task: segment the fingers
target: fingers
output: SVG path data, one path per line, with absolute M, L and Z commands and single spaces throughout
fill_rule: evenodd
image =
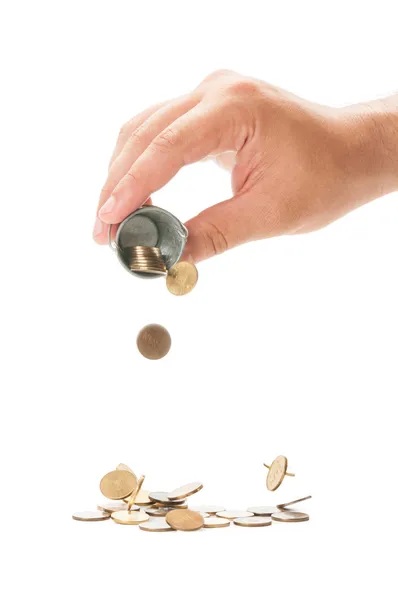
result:
M 113 191 L 111 195 L 98 214 L 104 223 L 117 223 L 124 219 L 129 213 L 141 206 L 148 196 L 165 185 L 184 165 L 200 160 L 212 152 L 221 152 L 227 150 L 237 150 L 245 136 L 244 127 L 238 121 L 238 113 L 232 113 L 220 104 L 212 105 L 201 102 L 169 125 L 155 137 L 144 151 L 132 165 Z

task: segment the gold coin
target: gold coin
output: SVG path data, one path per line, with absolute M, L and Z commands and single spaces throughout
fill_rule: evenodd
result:
M 167 523 L 174 529 L 182 531 L 194 531 L 202 528 L 204 523 L 204 518 L 199 513 L 189 510 L 176 509 L 171 511 L 167 513 L 166 519 Z
M 140 353 L 146 358 L 152 360 L 157 360 L 162 358 L 168 354 L 171 346 L 171 338 L 169 333 L 165 328 L 160 325 L 155 324 L 151 324 L 144 327 L 139 333 L 137 339 L 137 346 Z
M 246 510 L 253 513 L 256 516 L 270 516 L 275 513 L 278 512 L 278 507 L 274 506 L 260 506 L 256 507 L 250 507 Z
M 145 513 L 140 511 L 132 511 L 125 510 L 121 511 L 112 512 L 111 517 L 115 522 L 119 524 L 130 525 L 136 525 L 145 521 L 149 520 L 149 516 Z
M 148 521 L 140 525 L 139 526 L 141 530 L 154 532 L 175 531 L 167 522 L 165 518 L 153 518 Z
M 168 497 L 168 492 L 149 492 L 148 496 L 149 496 L 150 500 L 157 503 L 170 506 L 176 506 L 181 507 L 179 506 L 185 503 L 184 499 L 180 500 L 170 500 L 169 495 Z
M 132 472 L 124 470 L 114 470 L 104 476 L 101 480 L 100 485 L 100 489 L 103 495 L 112 500 L 118 500 L 129 497 L 137 485 L 137 481 L 136 477 Z
M 198 280 L 198 272 L 196 267 L 194 264 L 183 261 L 174 265 L 167 273 L 166 281 L 167 289 L 174 295 L 180 296 L 189 293 L 195 286 Z
M 114 501 L 116 502 L 104 503 L 100 504 L 96 507 L 100 510 L 111 513 L 120 510 L 124 510 L 126 509 L 126 505 L 124 501 Z M 132 507 L 131 511 L 132 510 L 140 510 L 140 506 L 135 506 L 137 507 Z
M 231 521 L 227 519 L 218 517 L 213 515 L 206 518 L 204 518 L 204 528 L 218 528 L 225 527 L 229 526 Z
M 197 506 L 190 506 L 189 508 L 194 511 L 199 512 L 205 512 L 211 514 L 209 515 L 214 515 L 217 513 L 225 510 L 225 508 L 221 506 L 213 505 L 201 505 Z
M 272 524 L 272 520 L 270 517 L 262 516 L 252 516 L 254 517 L 240 518 L 234 519 L 234 524 L 239 526 L 250 527 L 261 527 L 268 526 Z
M 282 456 L 278 456 L 272 463 L 270 467 L 267 475 L 266 486 L 269 491 L 274 491 L 279 488 L 286 474 L 288 462 L 286 457 Z
M 94 511 L 87 511 L 77 512 L 72 515 L 72 519 L 79 521 L 103 521 L 109 519 L 111 515 L 109 512 L 105 512 L 101 510 Z
M 149 497 L 149 493 L 147 490 L 143 490 L 141 489 L 137 495 L 135 499 L 135 504 L 139 506 L 148 506 L 153 504 L 153 502 Z
M 217 513 L 217 516 L 223 518 L 230 519 L 228 520 L 233 520 L 238 518 L 253 517 L 254 515 L 253 513 L 249 511 L 235 510 L 224 510 L 226 511 L 221 511 Z
M 203 488 L 203 484 L 199 482 L 193 482 L 180 487 L 175 489 L 171 492 L 170 492 L 168 496 L 170 500 L 180 500 L 190 496 L 199 491 Z
M 309 515 L 305 513 L 292 511 L 281 511 L 283 512 L 278 512 L 272 515 L 272 519 L 276 521 L 285 522 L 300 522 L 309 520 Z
M 277 507 L 279 509 L 283 509 L 288 506 L 304 501 L 312 498 L 312 496 L 308 496 L 306 497 L 300 498 L 296 500 L 286 503 L 282 504 L 278 504 Z M 274 512 L 276 512 L 275 510 Z
M 138 481 L 138 478 L 130 467 L 129 468 L 126 464 L 120 463 L 116 468 L 116 470 L 123 470 L 128 471 L 133 474 L 136 478 Z
M 128 510 L 131 510 L 131 508 L 134 504 L 137 497 L 140 491 L 146 476 L 142 476 L 138 481 L 136 488 L 135 488 L 130 496 L 129 495 L 127 506 L 128 506 Z

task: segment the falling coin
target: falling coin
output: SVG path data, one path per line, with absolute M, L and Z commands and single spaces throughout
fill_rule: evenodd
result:
M 199 513 L 189 510 L 176 509 L 171 511 L 167 514 L 166 519 L 167 523 L 174 529 L 182 531 L 193 531 L 198 530 L 202 528 L 204 524 L 204 518 Z
M 168 496 L 170 500 L 180 500 L 188 497 L 199 491 L 203 488 L 203 484 L 199 482 L 194 482 L 182 486 L 173 490 Z
M 278 512 L 279 507 L 271 506 L 260 506 L 256 507 L 250 507 L 246 510 L 253 513 L 256 516 L 270 516 L 275 513 Z
M 166 356 L 170 350 L 171 344 L 171 338 L 169 333 L 163 326 L 155 324 L 151 324 L 144 327 L 139 333 L 137 339 L 137 346 L 140 353 L 146 358 L 150 360 L 157 360 Z
M 116 468 L 116 470 L 123 470 L 128 471 L 133 474 L 136 478 L 138 480 L 137 476 L 135 474 L 131 468 L 126 465 L 122 463 L 120 463 Z
M 128 510 L 130 511 L 132 507 L 135 503 L 135 501 L 140 491 L 146 476 L 142 476 L 138 481 L 136 488 L 135 488 L 130 496 L 129 496 L 127 504 Z
M 148 521 L 144 523 L 139 525 L 139 528 L 144 531 L 155 532 L 175 531 L 167 522 L 164 518 L 153 518 Z
M 145 521 L 149 520 L 149 516 L 145 513 L 140 511 L 132 511 L 125 510 L 121 511 L 112 512 L 111 517 L 115 522 L 119 524 L 130 525 L 136 525 Z
M 267 488 L 270 491 L 274 491 L 279 488 L 284 479 L 285 475 L 294 476 L 294 475 L 287 472 L 288 461 L 286 457 L 282 456 L 278 456 L 272 463 L 270 466 L 263 464 L 269 469 L 266 482 Z
M 124 510 L 126 509 L 126 505 L 124 501 L 117 501 L 113 502 L 100 504 L 96 507 L 100 510 L 111 513 L 117 511 Z M 140 510 L 139 506 L 134 507 L 134 506 L 130 509 L 133 510 Z
M 204 523 L 203 527 L 206 528 L 220 528 L 229 526 L 231 522 L 229 519 L 222 518 L 215 516 L 210 516 L 206 518 L 204 518 Z
M 190 506 L 189 508 L 194 511 L 199 512 L 205 512 L 211 514 L 209 515 L 214 515 L 217 513 L 225 510 L 225 507 L 213 505 L 201 505 L 199 506 Z M 275 510 L 272 512 L 276 512 Z
M 252 516 L 254 517 L 240 518 L 234 519 L 234 524 L 239 526 L 248 527 L 261 527 L 268 526 L 272 524 L 272 518 L 265 516 Z
M 272 515 L 272 519 L 276 521 L 285 522 L 300 522 L 309 520 L 309 515 L 305 513 L 292 511 L 282 511 Z
M 100 489 L 103 495 L 112 500 L 119 500 L 130 496 L 137 485 L 137 480 L 135 475 L 129 471 L 123 470 L 114 470 L 104 476 L 101 480 L 100 485 Z
M 217 513 L 217 516 L 223 518 L 231 520 L 237 519 L 238 518 L 253 517 L 254 515 L 253 513 L 249 511 L 235 510 L 224 510 L 226 511 L 221 511 Z
M 286 503 L 277 505 L 278 510 L 279 509 L 283 509 L 288 506 L 293 505 L 300 502 L 307 500 L 312 498 L 312 496 L 308 496 L 306 497 L 300 498 L 296 500 Z M 275 510 L 274 512 L 276 512 Z
M 184 295 L 193 290 L 198 280 L 198 272 L 196 267 L 194 264 L 183 261 L 174 265 L 167 273 L 166 281 L 167 289 L 174 295 L 179 296 Z
M 87 522 L 92 521 L 103 521 L 109 519 L 111 515 L 107 512 L 97 510 L 95 511 L 87 511 L 77 512 L 72 515 L 72 519 L 79 521 L 83 521 Z
M 170 500 L 170 499 L 167 492 L 149 492 L 148 496 L 150 500 L 154 502 L 170 506 L 176 506 L 180 507 L 183 503 L 184 505 L 185 501 L 184 499 L 180 500 Z

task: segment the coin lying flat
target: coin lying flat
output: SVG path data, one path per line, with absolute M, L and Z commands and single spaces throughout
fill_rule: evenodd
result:
M 103 495 L 112 500 L 119 500 L 130 496 L 137 485 L 137 480 L 135 475 L 129 471 L 123 470 L 114 470 L 104 476 L 101 480 L 100 485 L 100 489 Z
M 254 517 L 240 518 L 234 519 L 234 524 L 239 526 L 248 527 L 262 527 L 271 525 L 272 521 L 271 517 L 263 516 L 252 516 Z
M 111 513 L 117 511 L 124 510 L 126 509 L 126 505 L 124 501 L 116 501 L 114 502 L 104 503 L 98 504 L 97 508 L 99 510 Z M 141 508 L 138 506 L 133 506 L 131 510 L 138 510 Z
M 131 511 L 126 510 L 122 511 L 117 511 L 112 513 L 111 517 L 115 522 L 119 524 L 130 525 L 136 525 L 145 521 L 149 520 L 149 516 L 145 513 L 140 511 Z
M 149 492 L 148 496 L 151 501 L 162 504 L 170 506 L 177 506 L 181 505 L 185 503 L 185 499 L 177 500 L 171 500 L 169 497 L 168 492 Z
M 137 495 L 135 499 L 135 504 L 141 506 L 147 506 L 153 504 L 153 502 L 149 497 L 149 493 L 147 490 L 143 490 L 141 489 Z
M 79 521 L 103 521 L 109 519 L 111 515 L 107 512 L 98 510 L 94 511 L 85 511 L 77 512 L 72 515 L 72 519 Z
M 226 511 L 221 511 L 217 513 L 217 516 L 223 518 L 230 519 L 228 520 L 233 520 L 238 518 L 253 517 L 254 515 L 253 513 L 249 511 L 235 510 L 224 510 Z
M 256 507 L 250 507 L 246 510 L 253 513 L 256 516 L 270 516 L 274 513 L 277 513 L 279 507 L 273 506 L 260 506 Z
M 282 504 L 278 504 L 277 507 L 279 509 L 283 509 L 288 506 L 290 506 L 295 504 L 312 498 L 312 496 L 306 496 L 308 497 L 299 498 L 299 499 Z
M 173 490 L 173 491 L 168 494 L 168 498 L 171 500 L 180 500 L 188 497 L 199 491 L 203 488 L 203 484 L 199 482 L 194 482 L 182 486 Z
M 272 515 L 272 519 L 276 521 L 285 522 L 300 522 L 309 520 L 309 515 L 305 513 L 292 511 L 282 511 Z
M 175 531 L 167 522 L 165 518 L 151 518 L 150 520 L 144 523 L 139 525 L 139 528 L 144 531 L 156 532 Z
M 203 527 L 206 528 L 220 528 L 230 526 L 231 521 L 228 519 L 218 517 L 213 515 L 206 518 L 204 518 L 204 523 Z
M 200 505 L 198 506 L 190 506 L 189 508 L 194 511 L 199 512 L 205 512 L 211 514 L 209 515 L 214 515 L 217 513 L 225 510 L 225 507 L 214 505 Z M 276 510 L 273 511 L 276 512 Z
M 182 531 L 194 531 L 202 528 L 204 524 L 204 518 L 199 513 L 192 511 L 188 509 L 186 510 L 176 509 L 171 511 L 167 514 L 166 519 L 167 523 L 174 529 Z
M 194 264 L 183 261 L 174 265 L 167 273 L 166 281 L 167 289 L 174 295 L 180 296 L 189 293 L 195 286 L 198 280 L 198 272 L 196 267 Z
M 144 327 L 139 333 L 137 339 L 137 346 L 140 353 L 146 358 L 150 360 L 157 360 L 162 358 L 167 355 L 171 347 L 171 338 L 169 333 L 163 326 L 156 324 L 151 324 Z
M 279 488 L 286 474 L 288 462 L 286 457 L 282 456 L 278 456 L 272 463 L 269 469 L 267 476 L 266 484 L 269 491 L 274 491 Z

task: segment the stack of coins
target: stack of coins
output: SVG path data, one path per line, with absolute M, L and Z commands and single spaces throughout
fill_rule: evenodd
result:
M 165 263 L 159 248 L 148 246 L 134 246 L 125 250 L 129 267 L 132 271 L 156 274 L 166 274 L 167 271 Z

